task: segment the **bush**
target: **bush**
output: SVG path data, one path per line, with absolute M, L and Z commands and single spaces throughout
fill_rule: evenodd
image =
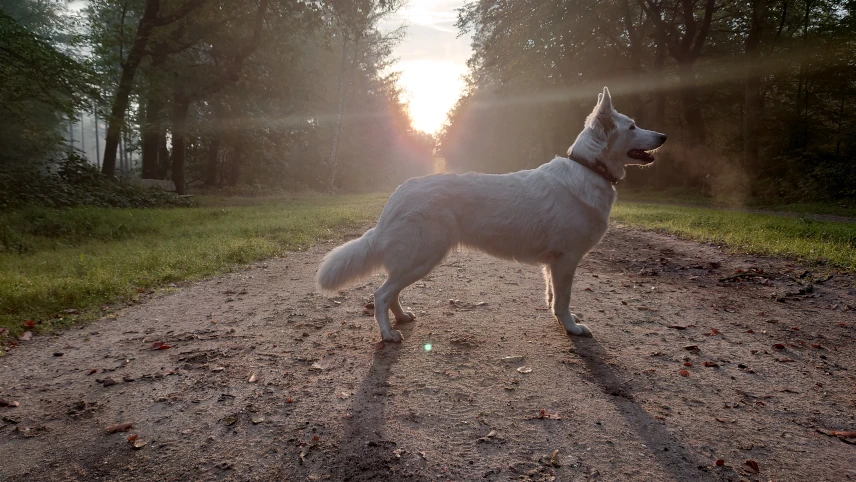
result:
M 75 153 L 70 153 L 53 170 L 49 167 L 17 164 L 0 165 L 0 210 L 33 206 L 60 208 L 85 205 L 103 207 L 151 207 L 192 206 L 192 202 L 175 194 L 158 189 L 138 187 L 120 183 L 103 176 L 96 167 L 88 163 L 86 159 Z

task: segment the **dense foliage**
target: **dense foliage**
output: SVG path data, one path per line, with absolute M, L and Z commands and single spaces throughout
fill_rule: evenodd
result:
M 182 194 L 191 186 L 230 187 L 251 186 L 251 190 L 301 189 L 363 191 L 390 188 L 409 176 L 427 173 L 432 167 L 433 138 L 412 129 L 406 105 L 401 102 L 389 55 L 404 31 L 381 32 L 377 24 L 402 6 L 395 0 L 322 1 L 282 0 L 89 0 L 81 11 L 69 11 L 63 2 L 40 0 L 0 0 L 0 61 L 4 82 L 0 89 L 0 108 L 6 123 L 0 126 L 0 166 L 46 164 L 43 172 L 55 170 L 54 159 L 66 157 L 68 119 L 90 109 L 105 121 L 100 170 L 106 178 L 129 174 L 130 165 L 122 153 L 132 151 L 142 156 L 142 170 L 130 174 L 152 179 L 171 179 Z M 30 129 L 23 116 L 39 117 L 39 130 Z
M 96 167 L 76 154 L 71 154 L 49 168 L 20 164 L 0 165 L 0 211 L 8 209 L 35 206 L 58 208 L 86 205 L 104 207 L 146 207 L 189 206 L 193 204 L 190 200 L 159 189 L 149 189 L 111 181 L 102 175 Z
M 500 172 L 534 166 L 556 154 L 563 154 L 574 139 L 603 84 L 609 86 L 619 110 L 634 117 L 641 126 L 668 133 L 670 140 L 651 169 L 631 171 L 627 182 L 638 187 L 694 187 L 722 197 L 766 196 L 796 199 L 856 199 L 856 3 L 852 0 L 562 0 L 480 0 L 469 2 L 459 15 L 459 28 L 474 35 L 467 94 L 458 102 L 440 139 L 440 152 L 451 168 Z

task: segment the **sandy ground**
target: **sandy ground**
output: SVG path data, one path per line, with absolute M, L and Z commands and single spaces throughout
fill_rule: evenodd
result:
M 402 327 L 405 343 L 376 348 L 379 332 L 366 306 L 380 277 L 330 298 L 313 293 L 313 274 L 328 244 L 153 297 L 139 305 L 116 307 L 107 318 L 51 336 L 36 336 L 0 359 L 0 399 L 17 407 L 0 407 L 0 480 L 478 480 L 778 480 L 856 480 L 856 439 L 832 431 L 856 431 L 856 288 L 853 277 L 825 267 L 806 267 L 784 260 L 728 254 L 719 248 L 616 226 L 580 266 L 571 305 L 594 332 L 594 339 L 569 339 L 546 309 L 540 270 L 466 252 L 453 254 L 427 278 L 405 291 L 403 299 L 419 319 Z M 131 430 L 108 433 L 108 426 L 132 422 Z

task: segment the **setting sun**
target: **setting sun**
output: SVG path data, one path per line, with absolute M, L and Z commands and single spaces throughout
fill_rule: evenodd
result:
M 462 76 L 467 71 L 465 66 L 449 62 L 426 60 L 417 60 L 398 64 L 401 70 L 400 86 L 405 90 L 403 97 L 409 105 L 413 125 L 416 129 L 433 134 L 439 131 L 446 119 L 448 111 L 452 108 L 459 97 L 464 86 Z
M 399 86 L 402 90 L 402 100 L 408 104 L 413 128 L 432 134 L 438 133 L 447 119 L 447 114 L 460 96 L 465 85 L 462 77 L 467 71 L 467 59 L 471 56 L 470 35 L 460 35 L 456 24 L 458 9 L 464 6 L 464 0 L 411 0 L 393 16 L 382 23 L 384 29 L 391 30 L 403 26 L 407 28 L 407 37 L 395 48 L 394 55 L 400 60 L 390 69 L 400 72 Z

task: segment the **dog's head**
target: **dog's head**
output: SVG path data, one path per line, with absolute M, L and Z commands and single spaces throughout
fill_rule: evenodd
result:
M 615 111 L 608 88 L 604 87 L 602 94 L 598 94 L 598 102 L 591 114 L 586 119 L 585 128 L 579 135 L 574 144 L 569 149 L 568 154 L 594 164 L 601 163 L 615 179 L 622 179 L 625 175 L 625 165 L 647 165 L 653 163 L 655 159 L 652 151 L 656 150 L 665 143 L 667 135 L 638 127 L 633 119 Z

